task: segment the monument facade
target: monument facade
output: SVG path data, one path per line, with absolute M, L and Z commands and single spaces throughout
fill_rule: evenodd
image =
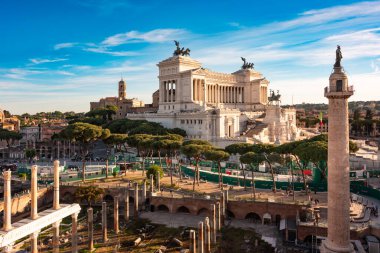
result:
M 127 119 L 143 119 L 159 123 L 168 128 L 180 128 L 186 131 L 189 138 L 198 139 L 204 139 L 222 147 L 235 142 L 274 142 L 278 139 L 284 142 L 294 140 L 299 137 L 299 132 L 296 127 L 295 114 L 295 109 L 282 109 L 278 103 L 272 103 L 270 107 L 274 113 L 269 115 L 263 123 L 264 114 L 268 109 L 268 93 L 269 81 L 259 71 L 255 70 L 252 63 L 247 62 L 245 58 L 242 58 L 243 62 L 241 69 L 230 74 L 217 72 L 204 68 L 200 62 L 191 58 L 189 49 L 180 48 L 176 41 L 177 48 L 174 52 L 173 56 L 158 63 L 159 73 L 159 96 L 158 111 L 154 113 L 127 113 Z M 245 135 L 257 125 L 261 125 L 251 135 Z M 295 117 L 292 122 L 286 119 Z M 282 135 L 281 139 L 273 135 Z M 254 121 L 258 124 L 249 124 Z M 273 122 L 273 116 L 277 118 Z M 281 123 L 286 121 L 286 124 Z

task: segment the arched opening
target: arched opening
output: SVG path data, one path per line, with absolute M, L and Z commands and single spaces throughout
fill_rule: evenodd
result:
M 169 212 L 169 208 L 165 205 L 160 205 L 157 207 L 157 211 L 162 212 Z
M 197 215 L 202 216 L 208 216 L 210 212 L 209 211 L 207 208 L 201 208 L 197 213 Z
M 272 220 L 271 215 L 269 213 L 265 213 L 263 216 L 263 224 L 269 225 L 270 223 L 271 225 Z
M 155 212 L 155 206 L 154 205 L 150 205 L 150 210 L 151 212 Z
M 279 226 L 281 221 L 281 215 L 278 215 L 278 213 L 275 217 L 275 222 L 277 226 Z
M 247 218 L 250 222 L 257 223 L 261 223 L 261 219 L 259 215 L 257 213 L 252 212 L 248 213 L 245 217 L 246 220 Z
M 145 203 L 148 205 L 150 205 L 150 198 L 146 198 Z
M 130 205 L 132 203 L 134 203 L 134 197 L 129 196 L 131 197 L 129 197 L 129 201 Z
M 110 195 L 108 194 L 104 196 L 103 201 L 107 202 L 109 204 L 113 204 L 114 198 Z
M 190 213 L 189 209 L 187 207 L 183 206 L 182 206 L 177 209 L 177 213 Z
M 226 212 L 227 218 L 235 218 L 235 216 L 233 212 L 227 209 Z

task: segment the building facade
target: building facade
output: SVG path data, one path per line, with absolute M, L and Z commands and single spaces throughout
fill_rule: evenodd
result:
M 268 91 L 269 81 L 259 72 L 252 68 L 241 69 L 230 74 L 216 72 L 203 68 L 201 63 L 187 56 L 175 55 L 158 63 L 159 73 L 159 94 L 158 111 L 154 113 L 127 114 L 128 119 L 143 119 L 159 123 L 168 128 L 180 128 L 185 130 L 189 138 L 209 140 L 216 146 L 225 146 L 235 142 L 282 142 L 294 140 L 300 136 L 296 124 L 295 109 L 282 109 L 278 103 L 268 106 Z M 250 130 L 259 125 L 261 130 L 254 137 L 245 134 Z M 249 124 L 257 121 L 258 124 Z
M 116 119 L 126 118 L 125 117 L 128 112 L 142 112 L 149 111 L 153 112 L 157 110 L 150 104 L 145 105 L 144 102 L 135 98 L 130 98 L 132 99 L 127 98 L 126 87 L 126 83 L 122 78 L 118 84 L 118 97 L 110 97 L 102 98 L 97 102 L 90 102 L 90 110 L 94 110 L 100 108 L 104 108 L 108 106 L 117 106 L 118 110 L 115 116 Z

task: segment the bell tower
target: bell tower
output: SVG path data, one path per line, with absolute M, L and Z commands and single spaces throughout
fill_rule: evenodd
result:
M 325 88 L 324 93 L 329 102 L 328 111 L 328 235 L 327 240 L 323 241 L 321 248 L 321 253 L 351 253 L 355 252 L 350 240 L 350 195 L 349 166 L 349 132 L 348 109 L 348 98 L 353 95 L 354 91 L 353 87 L 348 85 L 348 78 L 343 68 L 340 64 L 342 57 L 339 45 L 336 51 L 336 61 L 334 65 L 333 72 L 330 76 L 329 81 L 329 86 Z
M 118 84 L 118 98 L 119 100 L 123 100 L 126 99 L 126 83 L 123 79 L 122 77 Z

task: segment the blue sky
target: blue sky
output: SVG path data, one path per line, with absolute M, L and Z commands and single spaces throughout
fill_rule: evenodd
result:
M 151 95 L 158 87 L 156 63 L 171 56 L 174 49 L 173 39 L 179 40 L 183 46 L 191 48 L 191 57 L 202 62 L 205 67 L 215 71 L 231 73 L 241 68 L 241 56 L 255 63 L 255 68 L 269 80 L 272 89 L 279 89 L 283 96 L 283 103 L 328 102 L 323 96 L 323 89 L 327 84 L 334 60 L 336 44 L 342 45 L 343 63 L 351 84 L 355 85 L 356 93 L 350 100 L 380 100 L 380 1 L 359 2 L 355 1 L 296 0 L 280 1 L 276 0 L 258 1 L 187 1 L 63 0 L 59 1 L 37 0 L 1 0 L 0 7 L 0 107 L 15 113 L 46 111 L 89 111 L 89 101 L 96 101 L 102 97 L 117 95 L 117 84 L 122 74 L 127 83 L 127 97 L 138 97 L 147 103 L 151 103 Z

